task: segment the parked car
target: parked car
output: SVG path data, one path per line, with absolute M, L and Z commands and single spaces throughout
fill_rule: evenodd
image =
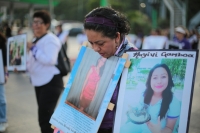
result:
M 82 33 L 83 29 L 83 28 L 78 27 L 76 28 L 71 28 L 69 31 L 68 37 L 69 36 L 77 36 L 77 35 Z
M 55 31 L 55 29 L 56 25 L 60 24 L 61 22 L 63 31 L 67 31 L 70 33 L 67 35 L 72 36 L 76 36 L 81 33 L 82 33 L 83 29 L 83 24 L 82 22 L 74 21 L 68 21 L 70 20 L 66 21 L 65 20 L 59 21 L 55 20 L 53 21 L 51 27 L 52 25 L 51 29 L 54 33 Z

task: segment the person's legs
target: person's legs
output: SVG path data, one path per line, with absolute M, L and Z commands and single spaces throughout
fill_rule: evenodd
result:
M 52 133 L 53 131 L 53 129 L 51 129 L 51 126 L 49 122 L 51 117 L 53 113 L 58 100 L 61 93 L 63 89 L 63 85 L 62 78 L 57 75 L 56 75 L 49 83 L 43 86 L 39 87 L 34 87 L 36 88 L 36 92 L 38 104 L 39 107 L 38 112 L 39 120 L 39 124 L 41 128 L 41 132 L 44 133 Z M 40 93 L 37 93 L 38 92 L 38 88 Z M 40 95 L 37 95 L 38 94 Z
M 0 84 L 0 132 L 1 132 L 5 131 L 8 126 L 7 122 L 6 113 L 6 103 L 5 90 L 4 85 Z

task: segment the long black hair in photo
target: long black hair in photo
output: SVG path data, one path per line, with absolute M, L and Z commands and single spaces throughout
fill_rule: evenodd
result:
M 167 87 L 162 93 L 162 102 L 159 114 L 160 118 L 160 120 L 165 117 L 166 113 L 168 110 L 168 109 L 173 97 L 173 94 L 171 90 L 174 85 L 172 78 L 172 76 L 170 70 L 166 64 L 159 64 L 155 65 L 150 71 L 147 79 L 146 85 L 146 89 L 144 93 L 144 103 L 148 104 L 149 105 L 151 101 L 153 94 L 154 93 L 152 88 L 151 87 L 151 78 L 153 73 L 155 69 L 161 67 L 165 69 L 167 71 L 168 75 L 168 83 Z
M 101 66 L 99 74 L 100 78 L 101 77 L 103 73 L 105 67 L 106 61 L 105 61 L 103 65 L 104 66 Z M 96 66 L 97 66 L 99 62 L 102 58 L 105 58 L 101 56 L 98 60 L 97 59 Z

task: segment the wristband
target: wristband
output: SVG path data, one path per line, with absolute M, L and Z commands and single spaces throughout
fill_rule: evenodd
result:
M 30 48 L 30 49 L 32 52 L 35 59 L 36 59 L 36 57 L 37 47 L 35 45 Z

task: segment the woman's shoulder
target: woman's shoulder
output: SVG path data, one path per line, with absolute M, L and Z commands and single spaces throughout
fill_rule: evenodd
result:
M 128 43 L 129 48 L 126 50 L 135 51 L 133 50 L 138 50 L 138 48 L 133 44 L 129 42 Z
M 56 36 L 52 33 L 47 33 L 46 37 L 45 35 L 45 40 L 49 42 L 53 42 L 57 44 L 60 44 L 60 42 L 57 36 Z
M 181 103 L 181 101 L 174 95 L 173 94 L 172 100 L 170 104 L 170 105 L 174 106 L 172 105 L 176 106 L 178 106 L 176 105 Z

